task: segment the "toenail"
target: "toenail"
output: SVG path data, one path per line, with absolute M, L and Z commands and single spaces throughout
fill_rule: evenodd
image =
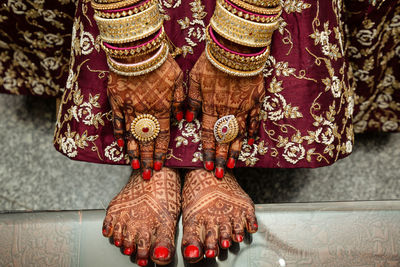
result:
M 140 168 L 140 164 L 138 159 L 133 159 L 131 163 L 132 168 L 135 169 L 135 170 Z
M 186 121 L 188 122 L 192 122 L 192 121 L 194 117 L 194 113 L 191 111 L 187 111 L 186 114 Z
M 120 139 L 117 140 L 117 143 L 119 147 L 123 148 L 124 146 L 124 140 L 120 138 Z
M 243 240 L 243 236 L 241 235 L 236 235 L 236 239 L 238 242 L 242 242 Z
M 160 161 L 155 161 L 154 164 L 154 170 L 158 171 L 161 170 L 162 166 L 162 162 Z
M 148 263 L 147 259 L 139 259 L 138 261 L 137 259 L 137 264 L 140 266 L 146 266 Z
M 149 169 L 145 169 L 142 174 L 143 179 L 145 180 L 149 180 L 151 177 L 151 170 Z
M 248 145 L 252 146 L 254 144 L 255 140 L 254 138 L 249 138 L 248 141 Z
M 215 171 L 215 176 L 220 179 L 222 179 L 224 175 L 224 169 L 220 167 L 217 167 Z
M 105 237 L 107 235 L 107 231 L 105 227 L 102 229 L 102 233 Z
M 230 241 L 228 240 L 223 240 L 221 245 L 222 245 L 223 248 L 229 248 L 230 246 Z
M 210 161 L 208 161 L 205 163 L 205 167 L 208 171 L 212 171 L 214 168 L 214 162 Z
M 254 222 L 253 227 L 258 229 L 258 225 L 259 224 L 255 223 Z
M 125 248 L 123 253 L 126 255 L 131 255 L 133 251 L 132 248 Z
M 183 112 L 181 111 L 177 113 L 176 116 L 177 120 L 180 121 L 183 119 Z
M 115 246 L 120 247 L 121 245 L 121 241 L 117 240 L 114 241 Z
M 233 169 L 235 166 L 235 159 L 233 158 L 229 158 L 229 159 L 227 163 L 227 167 L 231 169 Z
M 157 247 L 154 251 L 154 257 L 160 259 L 166 259 L 169 255 L 169 249 L 165 247 Z
M 193 245 L 190 245 L 185 248 L 184 254 L 186 258 L 198 258 L 199 256 L 199 251 L 198 247 Z
M 207 258 L 214 258 L 216 253 L 215 254 L 215 250 L 208 249 L 210 250 L 207 250 L 205 254 Z

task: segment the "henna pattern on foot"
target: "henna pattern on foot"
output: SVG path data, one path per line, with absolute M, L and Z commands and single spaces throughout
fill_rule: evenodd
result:
M 229 248 L 233 242 L 243 242 L 244 228 L 250 233 L 254 233 L 258 229 L 254 205 L 250 198 L 239 185 L 234 177 L 230 172 L 226 172 L 225 176 L 221 179 L 216 179 L 212 173 L 203 169 L 198 169 L 188 173 L 185 178 L 185 182 L 182 194 L 183 226 L 182 255 L 185 259 L 192 263 L 196 262 L 202 259 L 204 253 L 207 258 L 213 258 L 218 256 L 220 246 L 223 249 Z
M 155 263 L 163 265 L 168 264 L 173 258 L 175 251 L 175 232 L 177 220 L 180 210 L 180 180 L 177 171 L 164 167 L 153 175 L 152 179 L 148 181 L 143 180 L 139 172 L 134 172 L 131 177 L 128 183 L 110 203 L 107 209 L 107 214 L 104 220 L 102 233 L 105 237 L 114 237 L 114 244 L 119 247 L 123 247 L 124 254 L 129 255 L 136 253 L 136 261 L 140 266 L 147 265 L 149 255 Z

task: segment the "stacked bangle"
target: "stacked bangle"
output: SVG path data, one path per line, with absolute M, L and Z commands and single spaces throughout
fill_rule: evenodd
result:
M 101 42 L 101 46 L 106 53 L 112 57 L 117 58 L 128 58 L 134 56 L 139 56 L 147 54 L 155 50 L 160 47 L 162 43 L 165 38 L 165 32 L 162 26 L 159 31 L 154 38 L 146 42 L 136 46 L 130 47 L 117 47 L 105 42 Z
M 246 46 L 255 47 L 264 47 L 269 46 L 271 39 L 273 33 L 278 26 L 278 22 L 277 20 L 271 23 L 261 23 L 248 20 L 240 17 L 232 13 L 223 7 L 222 2 L 225 0 L 218 0 L 214 13 L 210 21 L 210 24 L 215 31 L 220 35 L 225 38 L 235 43 Z
M 161 27 L 163 23 L 163 19 L 158 9 L 158 4 L 153 4 L 147 9 L 141 12 L 128 16 L 118 18 L 114 19 L 103 18 L 99 16 L 93 15 L 96 21 L 99 29 L 100 35 L 103 41 L 111 43 L 125 43 L 145 38 L 158 31 Z
M 225 1 L 221 2 L 222 6 L 227 10 L 232 13 L 238 16 L 247 20 L 263 23 L 270 23 L 276 21 L 280 16 L 282 12 L 282 10 L 279 11 L 279 13 L 270 15 L 265 15 L 252 13 L 241 8 L 236 6 L 232 3 L 227 0 L 223 0 Z
M 118 0 L 92 0 L 91 4 L 94 10 L 111 10 L 119 8 L 121 8 L 133 5 L 137 3 L 142 0 L 122 0 L 124 1 Z
M 153 5 L 157 4 L 158 0 L 147 0 L 143 2 L 132 6 L 120 9 L 110 10 L 95 10 L 95 15 L 102 18 L 112 19 L 117 18 L 129 16 L 136 14 L 145 10 L 149 8 Z
M 281 12 L 282 7 L 280 5 L 276 5 L 276 6 L 272 8 L 267 8 L 257 6 L 247 3 L 251 1 L 239 0 L 230 0 L 232 3 L 240 7 L 245 9 L 245 10 L 259 14 L 265 14 L 263 15 L 273 14 L 277 14 L 280 12 Z
M 169 49 L 168 45 L 163 41 L 158 51 L 150 58 L 138 63 L 128 64 L 122 63 L 115 60 L 108 55 L 107 58 L 107 62 L 111 71 L 123 76 L 137 76 L 146 74 L 160 67 L 166 60 L 168 56 Z
M 241 0 L 252 5 L 266 7 L 274 7 L 280 4 L 280 0 Z

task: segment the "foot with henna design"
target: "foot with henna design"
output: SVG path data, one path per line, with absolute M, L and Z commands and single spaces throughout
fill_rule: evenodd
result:
M 183 256 L 188 262 L 193 263 L 197 262 L 203 258 L 203 255 L 208 258 L 214 258 L 218 256 L 220 249 L 228 249 L 232 244 L 232 242 L 242 242 L 244 237 L 245 229 L 250 233 L 255 233 L 258 228 L 253 202 L 238 184 L 234 176 L 228 171 L 222 179 L 216 179 L 212 173 L 203 169 L 198 169 L 189 172 L 186 176 L 182 194 L 183 224 L 183 229 L 182 252 Z
M 114 243 L 117 247 L 122 247 L 125 255 L 136 255 L 136 261 L 139 266 L 147 266 L 149 257 L 157 264 L 164 265 L 171 262 L 175 253 L 175 231 L 178 217 L 180 210 L 180 180 L 177 171 L 164 167 L 160 171 L 156 172 L 151 180 L 143 180 L 139 172 L 134 172 L 131 177 L 128 183 L 110 203 L 107 212 L 103 225 L 103 235 L 106 237 L 113 237 Z

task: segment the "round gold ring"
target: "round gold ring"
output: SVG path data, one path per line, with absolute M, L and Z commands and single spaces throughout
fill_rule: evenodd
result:
M 145 142 L 155 139 L 160 131 L 160 125 L 158 121 L 153 115 L 147 114 L 143 114 L 138 116 L 132 121 L 131 126 L 131 132 L 132 134 L 138 141 Z
M 214 135 L 217 142 L 222 143 L 228 143 L 232 141 L 237 137 L 239 130 L 239 126 L 237 121 L 234 115 L 229 115 L 222 117 L 217 120 L 217 121 L 214 125 Z

